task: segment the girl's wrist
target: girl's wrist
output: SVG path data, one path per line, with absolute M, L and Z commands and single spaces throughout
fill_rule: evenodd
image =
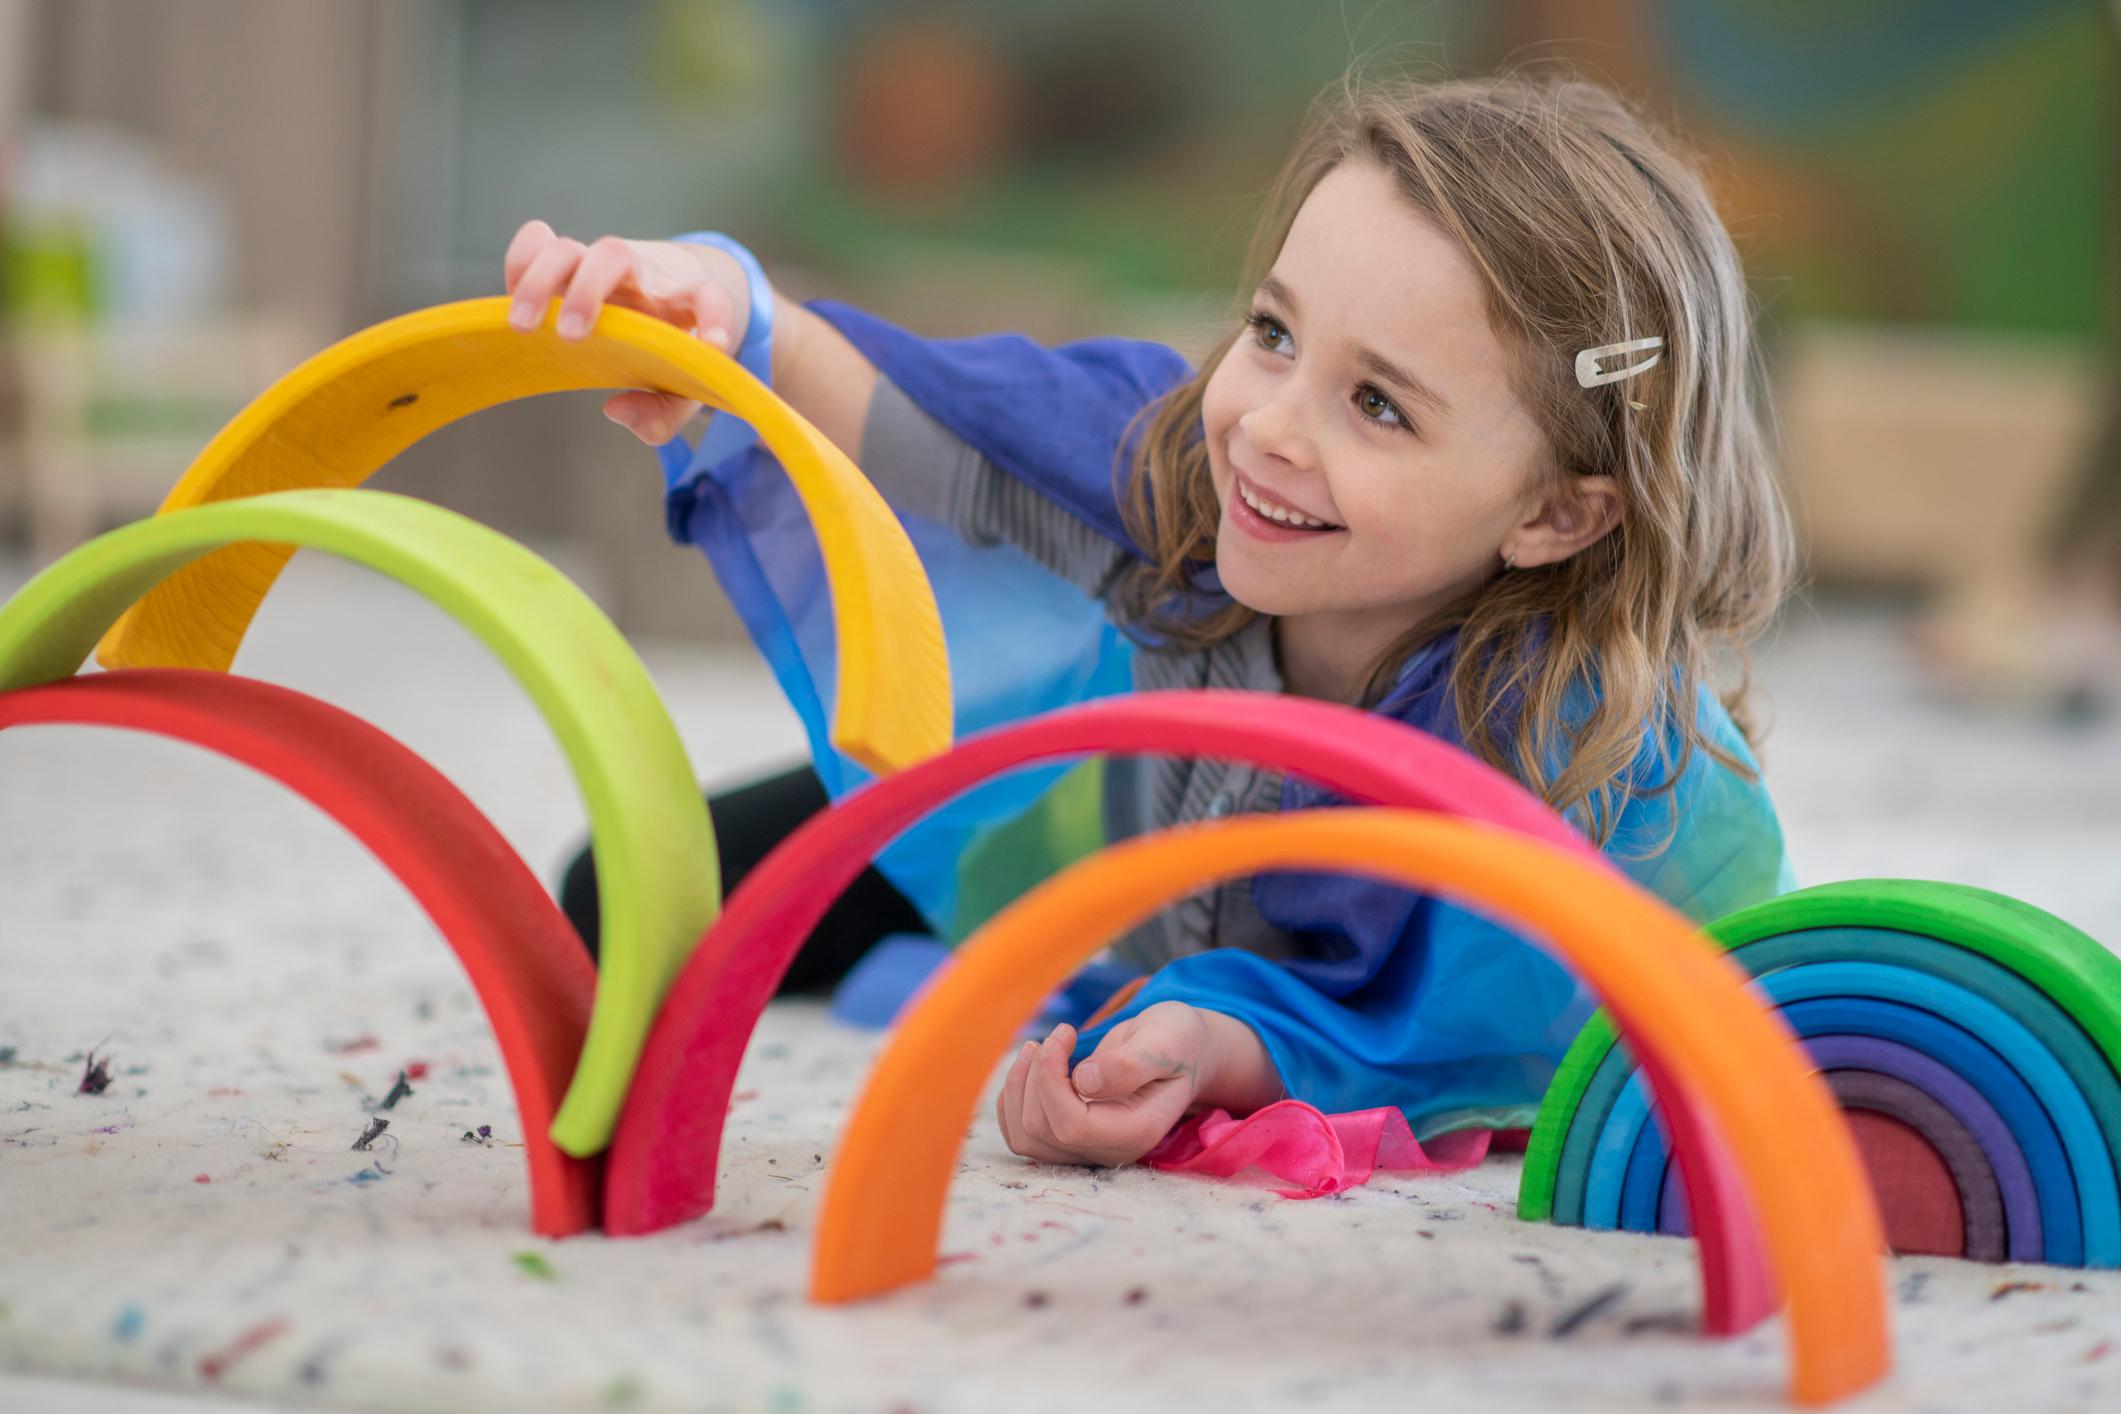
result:
M 728 352 L 734 355 L 748 335 L 752 312 L 752 299 L 746 272 L 734 256 L 724 249 L 690 238 L 679 238 L 676 242 L 692 256 L 706 278 L 722 289 L 731 302 L 732 324 L 728 331 L 729 341 Z
M 809 343 L 820 320 L 807 309 L 786 299 L 761 271 L 758 282 L 773 313 L 772 340 L 767 350 L 769 386 L 779 389 L 788 387 L 791 374 L 802 364 L 802 351 Z M 734 254 L 721 246 L 693 237 L 680 237 L 677 242 L 690 251 L 706 276 L 723 287 L 730 296 L 735 326 L 730 331 L 730 353 L 735 354 L 749 337 L 753 306 L 753 283 L 748 272 Z
M 817 315 L 802 305 L 779 299 L 777 294 L 777 327 L 770 353 L 772 386 L 778 390 L 798 388 L 804 355 L 823 322 Z
M 1205 1034 L 1194 1104 L 1208 1108 L 1221 1108 L 1241 1117 L 1282 1099 L 1286 1090 L 1269 1054 L 1255 1032 L 1242 1021 L 1223 1013 L 1199 1008 Z

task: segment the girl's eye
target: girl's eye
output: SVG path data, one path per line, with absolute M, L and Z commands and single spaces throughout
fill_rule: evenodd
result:
M 1255 310 L 1247 318 L 1247 325 L 1252 329 L 1256 341 L 1263 348 L 1276 353 L 1284 352 L 1291 337 L 1288 331 L 1273 317 L 1261 311 Z
M 1358 387 L 1355 394 L 1355 402 L 1363 417 L 1380 425 L 1411 431 L 1411 425 L 1392 401 L 1373 385 L 1366 383 Z
M 1413 426 L 1387 395 L 1372 384 L 1364 383 L 1355 389 L 1354 401 L 1364 419 L 1383 426 L 1411 432 Z M 1286 353 L 1294 338 L 1278 320 L 1263 311 L 1253 310 L 1246 320 L 1258 345 L 1267 351 L 1279 354 Z

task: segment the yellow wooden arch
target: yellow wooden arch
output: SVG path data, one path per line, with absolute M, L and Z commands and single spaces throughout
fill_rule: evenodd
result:
M 507 325 L 508 300 L 496 296 L 435 307 L 396 318 L 352 336 L 303 363 L 257 398 L 214 438 L 165 499 L 163 512 L 278 490 L 355 487 L 418 439 L 473 412 L 538 393 L 604 388 L 645 388 L 678 394 L 745 419 L 784 467 L 810 514 L 830 584 L 839 644 L 833 743 L 873 772 L 889 773 L 948 747 L 953 722 L 947 663 L 938 610 L 916 554 L 890 509 L 838 448 L 727 356 L 674 327 L 634 311 L 606 307 L 588 339 L 564 341 L 546 324 L 526 334 Z M 131 608 L 98 647 L 105 666 L 180 666 L 227 670 L 262 598 L 291 554 L 291 546 L 247 543 L 216 552 L 174 573 Z

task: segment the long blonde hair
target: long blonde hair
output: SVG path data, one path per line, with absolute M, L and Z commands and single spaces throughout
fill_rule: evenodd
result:
M 1314 104 L 1302 137 L 1273 187 L 1249 254 L 1245 296 L 1278 254 L 1302 202 L 1327 172 L 1351 159 L 1376 162 L 1413 206 L 1459 242 L 1486 283 L 1489 317 L 1513 354 L 1513 385 L 1545 432 L 1545 476 L 1557 490 L 1576 474 L 1614 477 L 1621 501 L 1617 528 L 1564 562 L 1496 575 L 1441 621 L 1413 627 L 1373 670 L 1362 705 L 1377 705 L 1413 651 L 1450 626 L 1461 632 L 1452 685 L 1466 747 L 1544 796 L 1603 843 L 1610 837 L 1647 724 L 1677 724 L 1680 749 L 1655 789 L 1670 789 L 1696 748 L 1744 773 L 1748 766 L 1703 736 L 1692 704 L 1718 653 L 1730 653 L 1737 681 L 1722 699 L 1750 743 L 1748 640 L 1766 626 L 1788 591 L 1794 568 L 1793 537 L 1771 463 L 1741 264 L 1700 177 L 1669 140 L 1606 89 L 1577 79 L 1528 76 L 1437 82 L 1402 76 L 1373 84 L 1350 76 Z M 1213 562 L 1219 512 L 1201 432 L 1202 397 L 1210 375 L 1244 331 L 1242 323 L 1215 346 L 1194 377 L 1143 411 L 1125 503 L 1131 530 L 1151 554 L 1114 588 L 1120 620 L 1175 646 L 1203 647 L 1235 634 L 1257 615 L 1239 603 L 1203 604 L 1193 588 L 1198 570 Z M 1660 365 L 1628 380 L 1585 389 L 1573 377 L 1576 351 L 1654 334 L 1666 340 Z M 1595 686 L 1595 708 L 1566 721 L 1579 685 Z

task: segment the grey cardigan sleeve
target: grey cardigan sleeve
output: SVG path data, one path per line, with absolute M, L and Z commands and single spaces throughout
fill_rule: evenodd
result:
M 894 509 L 947 525 L 974 546 L 1011 545 L 1092 596 L 1101 598 L 1130 560 L 1127 552 L 1058 504 L 1004 472 L 919 407 L 887 377 L 881 376 L 864 425 L 859 467 Z

